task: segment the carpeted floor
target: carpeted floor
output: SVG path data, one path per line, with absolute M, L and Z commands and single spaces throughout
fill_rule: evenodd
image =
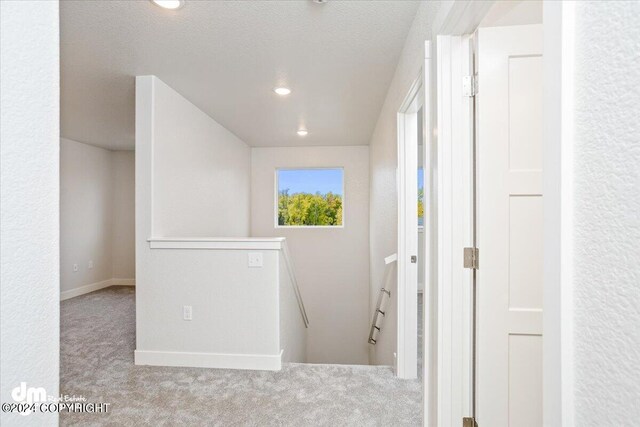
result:
M 61 302 L 61 394 L 85 396 L 90 402 L 106 402 L 111 403 L 108 414 L 87 414 L 61 413 L 60 425 L 98 426 L 102 425 L 135 426 L 157 425 L 278 426 L 421 426 L 422 410 L 421 384 L 419 380 L 402 380 L 395 378 L 389 367 L 295 364 L 288 364 L 279 372 L 221 370 L 212 369 L 135 366 L 132 361 L 135 342 L 135 296 L 133 287 L 113 287 Z

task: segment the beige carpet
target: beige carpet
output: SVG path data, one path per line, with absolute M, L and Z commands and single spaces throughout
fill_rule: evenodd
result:
M 60 425 L 95 425 L 142 426 L 147 425 L 240 426 L 421 426 L 422 411 L 420 382 L 395 379 L 389 367 L 329 365 L 287 364 L 280 372 L 219 370 L 213 369 L 134 366 L 133 361 L 135 343 L 135 295 L 132 287 L 112 287 L 65 301 L 61 303 L 61 394 L 82 395 L 92 402 L 109 402 L 111 406 L 108 414 L 85 414 L 63 413 L 60 417 Z

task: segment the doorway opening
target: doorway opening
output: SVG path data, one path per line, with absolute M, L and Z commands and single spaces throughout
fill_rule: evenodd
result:
M 424 378 L 423 371 L 424 364 L 422 347 L 424 330 L 424 297 L 426 269 L 426 253 L 425 220 L 428 216 L 425 212 L 425 144 L 426 80 L 422 72 L 409 91 L 398 113 L 397 125 L 398 129 L 398 258 L 397 285 L 398 299 L 397 346 L 396 375 L 405 379 Z
M 438 271 L 437 340 L 438 380 L 436 394 L 425 404 L 433 424 L 450 425 L 465 419 L 466 425 L 497 425 L 522 424 L 523 415 L 530 425 L 542 424 L 542 220 L 542 28 L 542 5 L 538 2 L 514 2 L 508 6 L 498 2 L 482 11 L 464 11 L 467 18 L 453 24 L 437 37 L 438 149 Z

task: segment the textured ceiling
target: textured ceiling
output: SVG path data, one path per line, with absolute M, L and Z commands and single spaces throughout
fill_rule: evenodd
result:
M 130 149 L 134 147 L 134 76 L 152 74 L 157 76 L 251 146 L 352 145 L 368 144 L 407 34 L 419 4 L 413 1 L 330 1 L 323 5 L 308 1 L 188 1 L 179 11 L 164 10 L 145 0 L 137 1 L 61 1 L 61 132 L 64 137 L 111 149 Z M 271 91 L 277 85 L 290 86 L 294 93 L 280 98 Z M 303 138 L 295 134 L 298 127 L 307 127 L 310 134 Z

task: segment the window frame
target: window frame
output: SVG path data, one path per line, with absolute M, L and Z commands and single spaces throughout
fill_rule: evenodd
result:
M 345 187 L 346 174 L 344 166 L 335 166 L 313 167 L 299 166 L 301 167 L 276 167 L 274 171 L 274 207 L 273 211 L 274 215 L 274 228 L 279 229 L 342 229 L 345 227 L 346 211 L 346 194 Z M 294 170 L 334 170 L 338 169 L 342 171 L 342 225 L 278 225 L 278 219 L 279 193 L 279 171 Z
M 418 228 L 419 232 L 423 230 L 424 230 L 424 224 L 426 218 L 426 214 L 424 210 L 425 204 L 424 198 L 425 200 L 424 187 L 425 182 L 424 175 L 424 169 L 423 165 L 421 168 L 419 165 L 418 170 L 422 169 L 423 171 L 422 190 L 423 188 L 423 213 L 422 220 L 423 218 L 423 223 L 421 226 L 420 223 L 420 217 L 418 214 Z M 418 190 L 420 190 L 420 182 L 418 182 Z M 419 177 L 419 173 L 418 171 L 418 175 Z

